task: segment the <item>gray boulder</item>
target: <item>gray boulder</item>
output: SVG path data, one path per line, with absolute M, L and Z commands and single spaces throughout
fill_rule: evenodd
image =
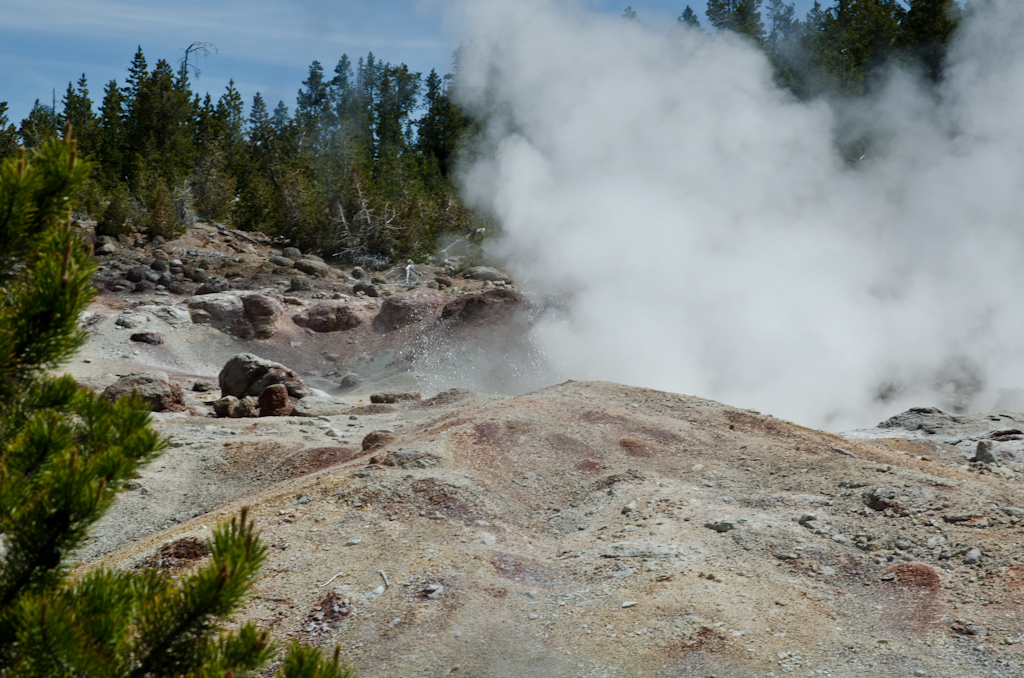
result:
M 323 396 L 310 396 L 301 399 L 296 403 L 292 413 L 293 416 L 315 417 L 322 416 L 332 416 L 342 414 L 352 408 L 351 404 L 341 399 Z
M 302 256 L 300 249 L 295 247 L 285 247 L 282 251 L 282 256 L 289 259 L 294 261 L 300 259 Z
M 194 297 L 188 302 L 188 306 L 192 322 L 212 324 L 218 329 L 244 339 L 254 338 L 267 339 L 275 333 L 277 321 L 284 311 L 277 301 L 267 296 L 253 293 L 242 295 L 227 293 L 217 293 Z
M 463 272 L 463 277 L 471 279 L 485 281 L 497 281 L 512 282 L 512 278 L 492 267 L 480 266 L 470 268 Z
M 974 458 L 970 461 L 990 464 L 997 463 L 998 459 L 993 452 L 993 442 L 988 440 L 983 440 L 978 442 Z
M 225 293 L 211 293 L 195 297 L 187 303 L 193 322 L 200 323 L 230 324 L 241 318 L 245 312 L 244 302 L 238 296 Z M 196 313 L 201 310 L 203 314 Z
M 273 264 L 285 268 L 294 268 L 294 261 L 286 257 L 280 256 L 274 256 L 269 257 L 268 261 Z
M 229 285 L 228 281 L 223 276 L 213 276 L 201 285 L 195 292 L 196 295 L 204 295 L 221 293 L 228 289 Z M 193 281 L 198 282 L 194 275 Z M 199 274 L 197 269 L 196 274 Z
M 295 262 L 295 268 L 300 271 L 309 275 L 313 275 L 317 277 L 325 278 L 329 276 L 331 270 L 329 266 L 323 262 L 310 259 L 300 259 Z
M 104 395 L 111 400 L 137 392 L 141 398 L 149 404 L 154 412 L 178 412 L 187 410 L 184 394 L 179 385 L 170 383 L 168 375 L 162 372 L 140 372 L 126 375 L 104 390 Z

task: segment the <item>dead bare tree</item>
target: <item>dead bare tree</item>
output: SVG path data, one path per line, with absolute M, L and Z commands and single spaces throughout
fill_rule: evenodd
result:
M 197 41 L 184 48 L 184 55 L 181 60 L 181 72 L 187 75 L 188 69 L 190 65 L 189 60 L 190 56 L 194 54 L 205 57 L 210 55 L 210 53 L 218 53 L 217 47 L 213 43 L 204 41 Z M 198 79 L 201 73 L 200 69 L 196 66 L 194 60 L 191 65 L 194 75 Z

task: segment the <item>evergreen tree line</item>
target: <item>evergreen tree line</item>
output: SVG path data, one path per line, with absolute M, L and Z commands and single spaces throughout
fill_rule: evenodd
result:
M 934 83 L 942 80 L 944 59 L 950 40 L 965 12 L 955 0 L 836 0 L 829 8 L 816 1 L 802 21 L 796 16 L 794 4 L 778 0 L 708 0 L 706 15 L 709 25 L 717 30 L 738 33 L 757 43 L 767 54 L 774 68 L 777 83 L 803 98 L 822 96 L 856 97 L 869 91 L 876 77 L 893 64 L 916 70 Z M 688 5 L 677 21 L 690 27 L 701 28 L 700 19 Z
M 172 238 L 196 220 L 216 221 L 278 237 L 303 247 L 340 255 L 343 261 L 376 267 L 407 258 L 421 259 L 432 252 L 440 235 L 470 233 L 480 226 L 480 218 L 461 204 L 454 190 L 452 173 L 459 148 L 481 128 L 452 101 L 453 75 L 422 75 L 401 64 L 385 63 L 371 53 L 354 63 L 343 55 L 330 74 L 314 60 L 296 98 L 294 115 L 282 101 L 272 110 L 258 92 L 248 114 L 232 80 L 218 100 L 192 92 L 189 57 L 205 49 L 192 44 L 176 70 L 162 59 L 151 70 L 140 46 L 132 60 L 124 83 L 109 82 L 95 111 L 85 75 L 67 87 L 59 108 L 37 102 L 18 127 L 8 122 L 6 103 L 0 102 L 0 159 L 14 154 L 19 144 L 34 150 L 71 122 L 82 154 L 94 161 L 94 174 L 79 201 L 81 210 L 98 218 L 98 233 L 116 235 L 136 230 Z M 736 32 L 760 45 L 772 63 L 777 82 L 801 97 L 858 97 L 869 91 L 877 76 L 894 63 L 915 69 L 934 82 L 941 81 L 947 45 L 966 10 L 952 0 L 837 0 L 828 8 L 817 1 L 802 21 L 784 0 L 708 0 L 706 20 L 711 30 Z M 687 5 L 678 22 L 701 30 L 699 16 Z M 636 21 L 636 11 L 627 6 L 623 17 Z
M 426 78 L 404 65 L 387 63 L 370 54 L 354 63 L 343 55 L 330 75 L 314 60 L 298 93 L 293 114 L 282 101 L 271 111 L 260 93 L 255 94 L 248 117 L 233 80 L 217 100 L 191 91 L 189 51 L 176 70 L 164 59 L 150 69 L 140 46 L 132 60 L 124 83 L 108 82 L 96 111 L 85 75 L 69 85 L 59 108 L 38 102 L 17 128 L 6 119 L 6 103 L 0 103 L 0 158 L 14 154 L 19 144 L 31 151 L 56 137 L 66 123 L 71 123 L 82 154 L 95 162 L 91 180 L 78 204 L 85 213 L 98 217 L 98 234 L 117 235 L 138 231 L 173 238 L 197 220 L 222 222 L 246 230 L 256 230 L 372 268 L 430 254 L 442 233 L 467 233 L 478 227 L 477 218 L 456 198 L 452 175 L 458 141 L 474 127 L 450 97 L 453 77 L 432 71 Z

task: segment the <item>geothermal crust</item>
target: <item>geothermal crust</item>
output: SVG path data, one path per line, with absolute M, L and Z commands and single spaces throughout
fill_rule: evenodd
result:
M 174 243 L 118 243 L 97 280 L 106 289 L 89 310 L 90 342 L 67 371 L 99 391 L 131 373 L 175 387 L 175 406 L 154 414 L 156 428 L 172 441 L 169 450 L 128 485 L 81 554 L 82 567 L 157 565 L 178 573 L 202 561 L 211 529 L 248 505 L 270 549 L 262 577 L 236 621 L 254 619 L 279 635 L 329 647 L 337 643 L 362 676 L 853 676 L 1024 676 L 1024 551 L 1023 414 L 1003 412 L 966 417 L 930 409 L 912 410 L 873 429 L 836 435 L 697 397 L 600 382 L 569 382 L 514 396 L 431 388 L 436 381 L 409 368 L 440 337 L 457 352 L 495 338 L 479 331 L 493 325 L 505 336 L 536 311 L 504 274 L 462 278 L 450 266 L 376 272 L 303 265 L 315 275 L 295 284 L 294 252 L 202 224 Z M 291 416 L 215 417 L 221 369 L 232 357 L 246 352 L 295 372 L 307 389 L 271 384 L 266 407 Z M 124 272 L 153 260 L 155 250 L 194 269 L 200 261 L 228 286 L 210 294 L 269 299 L 221 305 L 236 316 L 214 320 L 187 287 L 119 288 Z M 160 334 L 161 343 L 130 339 L 141 331 Z

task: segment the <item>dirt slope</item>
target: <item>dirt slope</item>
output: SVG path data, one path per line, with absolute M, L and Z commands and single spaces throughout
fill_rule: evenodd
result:
M 167 473 L 186 477 L 199 507 L 207 485 L 220 501 L 210 512 L 142 538 L 103 558 L 111 564 L 130 567 L 177 538 L 206 535 L 210 526 L 246 505 L 252 506 L 272 553 L 255 596 L 243 614 L 286 634 L 321 643 L 339 642 L 364 676 L 685 676 L 820 675 L 1021 675 L 1022 636 L 1021 518 L 999 509 L 1024 506 L 1022 484 L 862 443 L 697 398 L 608 384 L 571 382 L 512 399 L 455 392 L 419 403 L 384 406 L 316 421 L 281 418 L 217 421 L 220 430 L 195 426 L 194 418 L 165 420 L 159 427 L 179 444 L 140 480 L 150 495 L 129 492 L 108 520 L 110 527 L 148 502 L 179 494 Z M 367 431 L 392 430 L 396 439 L 385 448 L 363 453 L 358 442 Z M 964 564 L 971 548 L 980 549 L 979 563 Z

